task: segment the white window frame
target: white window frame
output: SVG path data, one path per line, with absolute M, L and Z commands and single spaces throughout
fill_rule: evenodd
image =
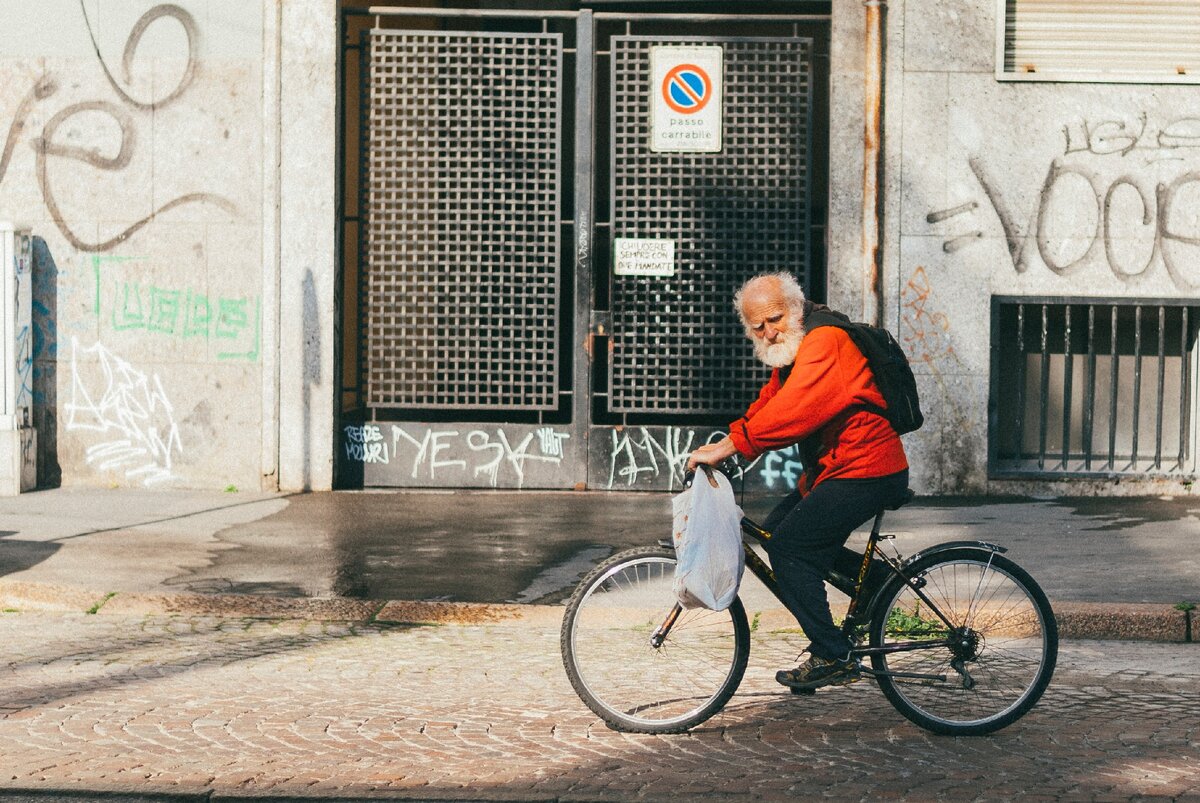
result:
M 1008 10 L 1010 4 L 1020 0 L 996 0 L 996 33 L 995 76 L 998 81 L 1027 82 L 1133 83 L 1138 84 L 1200 84 L 1200 63 L 1185 73 L 1152 73 L 1115 70 L 1111 72 L 1068 70 L 1009 71 L 1005 69 L 1007 47 L 1009 35 Z M 1192 6 L 1200 7 L 1200 0 L 1176 0 L 1185 10 Z M 1083 6 L 1104 0 L 1074 0 L 1075 4 Z M 1103 43 L 1097 42 L 1097 50 L 1103 48 Z M 1063 0 L 1063 5 L 1067 5 L 1069 0 Z

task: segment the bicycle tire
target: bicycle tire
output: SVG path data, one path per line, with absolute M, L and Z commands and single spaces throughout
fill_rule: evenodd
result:
M 936 733 L 952 735 L 979 735 L 994 732 L 1016 721 L 1033 707 L 1047 688 L 1056 666 L 1058 643 L 1057 623 L 1045 594 L 1028 573 L 1010 559 L 986 549 L 963 546 L 917 559 L 906 571 L 915 581 L 924 580 L 922 589 L 957 629 L 957 654 L 949 646 L 870 656 L 875 672 L 901 672 L 946 676 L 945 682 L 876 675 L 880 689 L 901 714 L 919 726 Z M 920 609 L 924 604 L 900 578 L 894 577 L 880 591 L 869 629 L 870 646 L 876 648 L 901 641 L 942 640 L 951 634 L 942 621 Z M 960 656 L 970 680 L 951 665 Z
M 703 722 L 718 712 L 735 692 L 744 674 L 749 654 L 750 633 L 743 605 L 737 598 L 727 610 L 684 609 L 660 647 L 651 646 L 650 638 L 668 615 L 676 601 L 672 589 L 675 566 L 674 550 L 662 547 L 641 547 L 618 552 L 588 573 L 568 600 L 559 639 L 568 679 L 583 702 L 611 728 L 629 733 L 681 733 Z

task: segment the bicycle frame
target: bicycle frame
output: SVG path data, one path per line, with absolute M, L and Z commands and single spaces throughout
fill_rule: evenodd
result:
M 1013 724 L 1037 703 L 1052 678 L 1059 642 L 1055 615 L 1045 594 L 1027 571 L 1006 556 L 1004 548 L 981 541 L 945 541 L 906 555 L 881 543 L 895 536 L 880 533 L 885 513 L 912 499 L 908 497 L 871 512 L 854 548 L 835 548 L 823 580 L 848 596 L 849 605 L 839 625 L 852 651 L 828 677 L 778 672 L 775 677 L 794 694 L 812 694 L 820 686 L 873 678 L 885 698 L 908 720 L 935 734 L 982 735 Z M 670 539 L 616 553 L 588 572 L 568 601 L 559 638 L 565 669 L 579 698 L 610 727 L 623 732 L 682 733 L 714 716 L 733 696 L 745 676 L 754 646 L 796 630 L 776 629 L 777 607 L 789 609 L 795 596 L 786 570 L 780 578 L 772 568 L 789 546 L 791 533 L 741 517 L 736 533 L 746 565 L 778 602 L 772 603 L 753 582 L 725 611 L 689 610 L 678 603 L 670 587 L 679 562 Z M 765 631 L 757 627 L 762 617 L 772 624 Z
M 905 570 L 905 566 L 925 555 L 966 543 L 987 549 L 994 553 L 1006 551 L 1001 547 L 983 542 L 956 542 L 939 545 L 916 554 L 902 564 L 893 560 L 879 550 L 878 541 L 893 536 L 880 534 L 880 529 L 885 511 L 881 509 L 876 514 L 859 569 L 857 577 L 849 583 L 831 572 L 826 579 L 851 598 L 842 629 L 848 636 L 871 619 L 876 602 L 875 595 L 882 585 L 870 594 L 864 594 L 869 568 L 878 558 L 893 576 L 899 577 L 948 629 L 951 636 L 945 639 L 897 642 L 878 647 L 855 647 L 851 654 L 858 658 L 894 653 L 939 648 L 954 648 L 958 629 L 922 590 L 923 582 L 913 580 Z M 741 521 L 746 566 L 783 605 L 783 599 L 774 572 L 753 548 L 754 542 L 766 546 L 773 535 L 749 518 L 744 516 Z M 682 611 L 682 606 L 678 602 L 651 637 L 651 645 L 660 647 Z M 894 676 L 945 680 L 945 676 L 888 673 Z M 864 667 L 864 671 L 875 675 L 874 671 Z
M 880 532 L 884 511 L 880 510 L 876 514 L 857 576 L 848 587 L 836 576 L 827 578 L 831 583 L 849 596 L 851 600 L 841 629 L 849 635 L 855 628 L 868 621 L 873 610 L 874 597 L 863 593 L 870 567 L 876 558 L 882 561 L 892 575 L 899 576 L 948 628 L 952 629 L 953 625 L 904 571 L 878 549 L 878 542 L 882 537 Z M 765 546 L 773 535 L 745 516 L 741 523 L 744 536 L 743 543 L 748 568 L 782 604 L 783 600 L 773 571 L 752 548 L 752 540 Z M 950 639 L 933 641 L 903 642 L 877 648 L 861 647 L 854 650 L 854 654 L 861 657 L 870 655 L 950 646 Z

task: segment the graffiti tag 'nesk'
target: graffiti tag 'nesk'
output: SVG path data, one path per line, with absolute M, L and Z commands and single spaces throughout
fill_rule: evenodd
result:
M 375 424 L 344 426 L 346 457 L 352 461 L 373 464 L 388 464 L 403 459 L 411 459 L 410 476 L 415 479 L 427 472 L 428 479 L 437 480 L 440 472 L 443 479 L 448 471 L 468 472 L 473 479 L 484 476 L 492 487 L 497 487 L 502 466 L 508 465 L 516 476 L 516 487 L 521 487 L 524 481 L 526 464 L 531 461 L 560 465 L 564 457 L 563 442 L 571 436 L 552 427 L 543 427 L 528 433 L 514 445 L 504 428 L 497 428 L 494 433 L 475 429 L 462 434 L 457 430 L 426 430 L 419 438 L 397 425 L 391 425 L 391 438 L 389 443 L 380 426 Z M 405 458 L 401 457 L 402 452 L 410 453 Z

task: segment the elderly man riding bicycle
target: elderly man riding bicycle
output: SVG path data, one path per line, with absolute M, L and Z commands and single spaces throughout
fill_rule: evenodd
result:
M 766 545 L 783 601 L 811 642 L 809 659 L 797 668 L 776 673 L 778 682 L 798 690 L 854 682 L 861 674 L 847 635 L 833 623 L 823 580 L 852 531 L 885 506 L 894 505 L 906 495 L 909 465 L 899 437 L 882 412 L 886 405 L 865 357 L 844 330 L 832 325 L 806 330 L 806 319 L 819 306 L 807 300 L 797 280 L 787 272 L 759 275 L 746 282 L 734 297 L 734 304 L 759 359 L 775 370 L 743 417 L 729 425 L 729 435 L 690 454 L 688 470 L 700 464 L 716 465 L 738 453 L 749 461 L 769 450 L 800 444 L 806 470 L 795 490 L 782 500 L 763 525 L 774 535 Z

